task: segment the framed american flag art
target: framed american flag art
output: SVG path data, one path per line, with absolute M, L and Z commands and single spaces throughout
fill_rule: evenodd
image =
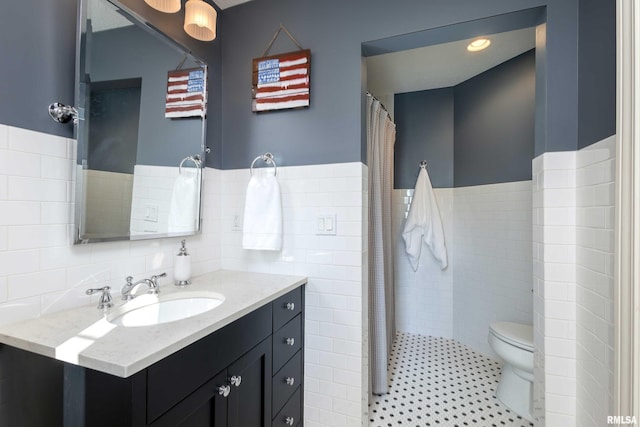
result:
M 190 69 L 178 70 L 168 72 L 167 83 L 167 89 L 165 113 L 165 118 L 206 117 L 206 99 L 207 95 L 206 82 L 206 70 L 203 68 L 194 68 Z
M 310 65 L 311 55 L 310 50 L 302 50 L 253 59 L 252 74 L 252 112 L 263 112 L 289 109 L 308 108 L 310 104 Z

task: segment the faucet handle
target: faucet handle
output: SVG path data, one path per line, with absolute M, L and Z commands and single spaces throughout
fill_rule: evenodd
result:
M 157 279 L 160 277 L 166 277 L 168 273 L 164 272 L 158 275 L 152 275 L 149 282 L 150 287 L 149 288 L 148 293 L 153 294 L 158 294 L 160 291 L 158 283 L 157 284 Z
M 86 290 L 86 295 L 91 295 L 97 292 L 102 292 L 99 301 L 97 308 L 102 309 L 110 308 L 113 306 L 112 297 L 110 293 L 110 286 L 105 286 L 101 288 L 91 288 Z
M 152 281 L 156 282 L 158 278 L 162 277 L 166 277 L 167 275 L 167 273 L 165 272 L 162 273 L 157 275 L 153 275 L 151 278 Z
M 126 279 L 127 285 L 132 285 L 133 279 L 133 277 L 131 276 L 127 276 Z

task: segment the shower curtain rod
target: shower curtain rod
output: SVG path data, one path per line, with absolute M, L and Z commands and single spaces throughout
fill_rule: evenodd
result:
M 386 113 L 390 115 L 389 111 L 380 100 L 371 93 L 372 92 L 366 91 L 366 95 L 371 97 L 375 100 L 379 102 L 382 108 Z

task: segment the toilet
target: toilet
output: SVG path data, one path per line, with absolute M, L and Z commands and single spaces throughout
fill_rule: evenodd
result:
M 532 410 L 533 394 L 533 370 L 534 366 L 533 351 L 533 329 L 532 325 L 508 322 L 495 322 L 490 325 L 488 339 L 489 345 L 504 362 L 501 378 L 495 395 L 500 401 L 517 414 L 528 421 L 533 422 Z

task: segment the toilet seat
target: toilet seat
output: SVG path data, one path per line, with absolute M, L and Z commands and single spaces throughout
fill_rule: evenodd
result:
M 526 351 L 533 352 L 533 328 L 531 325 L 509 322 L 495 322 L 490 325 L 490 332 L 498 338 L 514 346 Z

